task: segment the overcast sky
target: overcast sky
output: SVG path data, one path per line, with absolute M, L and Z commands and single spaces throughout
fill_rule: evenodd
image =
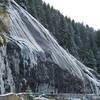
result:
M 79 22 L 83 22 L 84 24 L 88 24 L 90 26 L 94 27 L 96 29 L 100 29 L 100 0 L 42 0 L 44 1 L 51 4 L 52 6 L 53 4 L 53 7 L 60 10 L 61 12 L 62 13 L 67 16 L 71 18 L 71 19 L 75 19 L 75 21 Z

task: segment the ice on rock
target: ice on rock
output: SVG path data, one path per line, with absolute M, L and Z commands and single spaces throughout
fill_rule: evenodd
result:
M 44 93 L 45 91 L 49 93 L 52 92 L 59 92 L 80 93 L 89 93 L 100 94 L 100 80 L 99 82 L 100 77 L 98 77 L 91 72 L 90 69 L 85 66 L 62 48 L 57 42 L 50 34 L 50 32 L 46 29 L 34 18 L 26 11 L 18 5 L 15 1 L 11 0 L 10 4 L 8 8 L 9 15 L 10 21 L 10 28 L 8 33 L 4 33 L 8 39 L 9 41 L 6 46 L 4 46 L 5 50 L 2 50 L 4 48 L 0 47 L 0 58 L 0 81 L 1 93 L 12 92 L 23 92 L 27 89 L 28 85 L 32 90 L 34 92 L 38 92 L 42 90 L 43 90 Z M 3 73 L 5 77 L 3 79 Z M 4 60 L 3 56 L 4 58 L 5 56 L 5 62 Z M 5 69 L 7 71 L 4 73 Z

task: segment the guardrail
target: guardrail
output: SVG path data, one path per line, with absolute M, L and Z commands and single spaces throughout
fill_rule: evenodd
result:
M 25 93 L 10 93 L 2 95 L 0 95 L 0 100 L 25 100 L 23 99 L 27 97 L 29 98 L 29 96 L 33 98 L 33 100 L 43 100 L 41 99 L 34 99 L 38 97 L 40 98 L 44 98 L 43 97 L 48 99 L 49 100 L 77 100 L 75 99 L 80 100 L 100 100 L 100 95 L 90 94 L 78 94 L 64 93 L 57 93 L 59 94 L 55 93 L 42 94 L 40 93 L 27 93 L 23 92 Z M 24 99 L 26 100 L 30 100 L 31 99 Z M 54 99 L 49 99 L 52 98 Z

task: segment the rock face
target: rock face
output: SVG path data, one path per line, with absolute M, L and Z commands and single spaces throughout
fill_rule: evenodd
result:
M 52 92 L 59 93 L 90 93 L 99 94 L 100 92 L 100 84 L 99 79 L 100 79 L 99 75 L 92 70 L 83 65 L 82 63 L 75 59 L 72 55 L 67 52 L 61 47 L 59 45 L 54 38 L 50 35 L 49 31 L 42 26 L 38 21 L 31 16 L 28 12 L 23 9 L 13 1 L 11 1 L 11 3 L 8 9 L 9 14 L 10 22 L 9 32 L 3 32 L 0 34 L 4 34 L 8 41 L 5 45 L 0 47 L 0 88 L 1 94 L 11 92 L 22 92 L 26 91 L 29 86 L 33 92 L 44 93 L 48 93 Z
M 98 51 L 100 47 L 100 32 L 99 30 L 97 31 L 93 29 L 93 28 L 78 22 L 78 23 L 71 19 L 66 16 L 63 16 L 58 10 L 54 9 L 48 5 L 47 5 L 42 1 L 46 1 L 44 0 L 14 0 L 19 4 L 31 14 L 40 22 L 48 29 L 58 42 L 64 49 L 68 51 L 76 58 L 84 64 L 89 67 L 94 69 L 95 70 L 99 73 L 100 73 L 100 63 L 98 63 L 98 59 L 99 55 L 98 56 Z

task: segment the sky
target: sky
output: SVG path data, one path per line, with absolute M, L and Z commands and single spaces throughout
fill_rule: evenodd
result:
M 77 22 L 81 22 L 85 24 L 87 24 L 91 27 L 92 27 L 97 30 L 98 29 L 100 29 L 100 0 L 42 0 L 45 1 L 47 3 L 48 3 L 56 9 L 60 10 L 61 13 L 66 16 L 70 17 L 70 18 L 75 20 Z

